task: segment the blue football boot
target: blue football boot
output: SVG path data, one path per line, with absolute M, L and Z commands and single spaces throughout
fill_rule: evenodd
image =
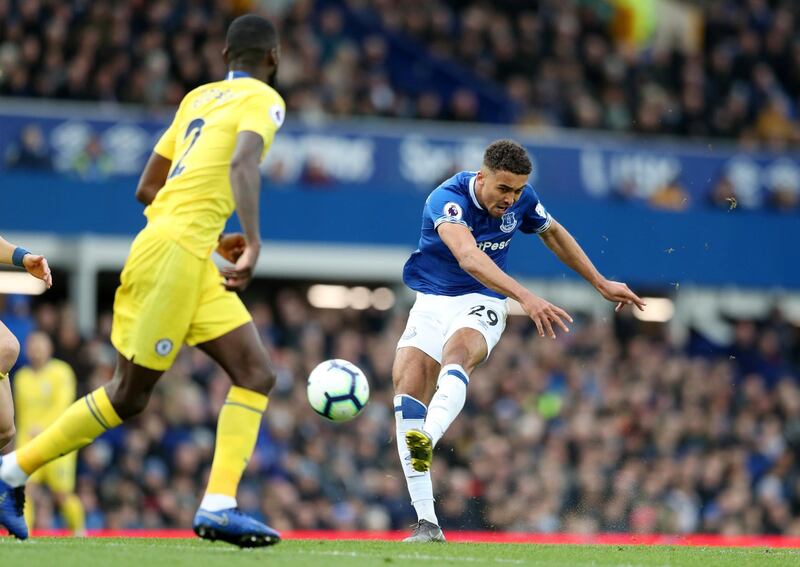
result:
M 27 525 L 23 514 L 25 501 L 25 493 L 24 486 L 13 488 L 6 483 L 0 480 L 0 526 L 4 527 L 8 530 L 10 534 L 21 540 L 27 539 L 29 535 Z
M 193 530 L 200 538 L 213 541 L 220 540 L 245 548 L 269 546 L 280 542 L 280 534 L 268 526 L 244 514 L 237 507 L 213 512 L 202 509 L 197 510 L 193 523 Z

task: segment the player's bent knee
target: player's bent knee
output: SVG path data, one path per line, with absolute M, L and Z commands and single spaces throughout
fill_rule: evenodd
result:
M 473 340 L 464 340 L 464 337 L 460 337 L 456 336 L 448 342 L 445 346 L 442 358 L 442 365 L 455 364 L 460 365 L 469 372 L 473 370 L 486 358 L 487 352 L 487 347 L 485 339 L 481 336 L 477 337 Z
M 149 387 L 143 387 L 131 384 L 131 380 L 115 378 L 107 388 L 107 393 L 112 406 L 118 415 L 123 421 L 142 413 L 147 406 L 155 383 Z
M 246 359 L 239 365 L 235 368 L 230 368 L 230 374 L 231 382 L 236 386 L 250 390 L 267 396 L 276 383 L 276 373 L 271 363 L 264 352 L 262 356 L 253 356 Z
M 239 382 L 242 382 L 236 385 L 267 396 L 273 388 L 276 382 L 276 374 L 270 365 L 265 367 L 251 368 L 246 377 Z
M 118 396 L 110 396 L 111 403 L 114 409 L 122 420 L 126 420 L 142 413 L 148 404 L 150 395 L 149 393 L 138 393 L 122 397 Z
M 417 378 L 406 375 L 401 375 L 395 374 L 393 377 L 394 395 L 408 395 L 422 401 L 425 397 L 426 384 L 424 378 Z
M 14 335 L 9 333 L 1 338 L 0 339 L 0 372 L 6 372 L 11 369 L 15 363 L 20 353 L 20 346 L 18 341 Z

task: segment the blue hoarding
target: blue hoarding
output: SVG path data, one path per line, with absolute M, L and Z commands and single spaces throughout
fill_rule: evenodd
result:
M 759 208 L 775 189 L 800 193 L 800 154 L 755 154 L 732 148 L 573 134 L 543 135 L 505 128 L 373 121 L 354 121 L 311 124 L 290 120 L 282 129 L 262 169 L 270 184 L 288 186 L 302 185 L 315 190 L 356 190 L 425 193 L 454 171 L 478 168 L 486 144 L 500 137 L 514 137 L 525 144 L 534 159 L 533 183 L 543 199 L 598 199 L 623 196 L 626 200 L 645 201 L 666 185 L 677 183 L 685 190 L 689 207 L 704 207 L 713 187 L 723 175 L 731 181 L 740 208 Z M 0 156 L 12 156 L 26 125 L 40 127 L 54 170 L 87 181 L 139 173 L 157 138 L 171 117 L 114 111 L 107 116 L 87 112 L 86 107 L 46 107 L 46 111 L 0 103 Z
M 685 284 L 716 285 L 734 284 L 749 287 L 800 289 L 800 257 L 794 243 L 800 242 L 800 222 L 793 216 L 737 209 L 729 211 L 695 210 L 679 213 L 660 211 L 604 200 L 578 200 L 555 197 L 547 203 L 554 216 L 568 228 L 605 275 L 635 284 L 666 288 Z M 417 245 L 424 196 L 413 192 L 309 191 L 297 186 L 267 185 L 262 197 L 262 233 L 270 241 L 404 246 L 411 250 Z M 131 236 L 144 225 L 143 207 L 134 199 L 135 177 L 91 183 L 50 174 L 6 173 L 2 177 L 3 206 L 0 210 L 0 231 L 38 231 L 68 235 L 91 233 Z M 509 259 L 510 272 L 521 277 L 576 278 L 533 235 L 515 235 Z

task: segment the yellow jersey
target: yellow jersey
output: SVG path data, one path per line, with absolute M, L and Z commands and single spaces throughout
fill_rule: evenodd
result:
M 28 366 L 22 368 L 15 373 L 13 383 L 18 443 L 22 445 L 31 439 L 56 420 L 76 399 L 76 378 L 71 366 L 62 360 L 52 359 L 37 371 Z
M 263 159 L 270 147 L 275 134 L 282 124 L 285 114 L 285 104 L 281 96 L 270 86 L 241 72 L 231 71 L 226 80 L 207 84 L 193 90 L 184 97 L 171 124 L 156 144 L 154 152 L 173 162 L 165 184 L 145 211 L 148 222 L 147 229 L 157 230 L 198 257 L 209 257 L 216 246 L 218 238 L 235 207 L 229 176 L 230 164 L 238 132 L 251 131 L 260 135 L 264 141 Z

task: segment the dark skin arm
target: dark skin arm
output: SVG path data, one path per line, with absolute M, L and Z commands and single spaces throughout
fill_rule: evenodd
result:
M 138 185 L 135 196 L 143 205 L 149 205 L 155 198 L 158 192 L 164 184 L 171 168 L 173 162 L 154 152 L 150 157 L 144 169 Z M 244 235 L 238 233 L 220 235 L 217 251 L 220 255 L 231 263 L 235 263 L 244 251 L 245 243 Z
M 239 233 L 229 233 L 220 235 L 216 251 L 219 255 L 230 263 L 235 264 L 244 251 L 246 244 L 246 240 L 243 234 Z
M 263 138 L 254 132 L 244 131 L 238 134 L 230 168 L 230 180 L 237 213 L 244 233 L 245 245 L 233 267 L 223 269 L 222 274 L 225 278 L 225 288 L 234 291 L 241 291 L 249 284 L 260 252 L 259 199 L 261 184 L 259 168 L 264 144 Z
M 172 164 L 171 160 L 153 152 L 147 162 L 140 178 L 135 195 L 137 200 L 146 206 L 150 205 L 155 198 L 158 192 L 165 183 Z

